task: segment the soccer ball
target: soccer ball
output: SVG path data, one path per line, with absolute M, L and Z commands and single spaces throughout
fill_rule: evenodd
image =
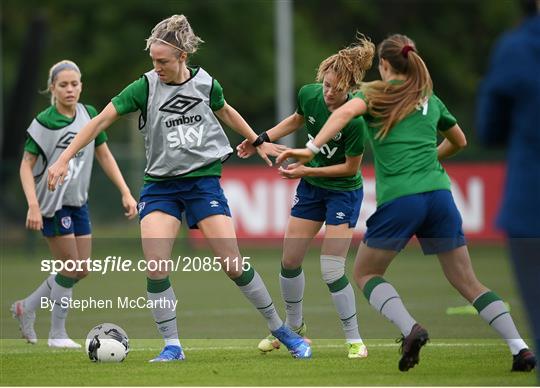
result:
M 87 336 L 85 344 L 85 348 L 91 361 L 98 362 L 120 362 L 124 360 L 129 352 L 129 340 L 125 331 L 117 325 L 110 323 L 103 323 L 91 329 Z

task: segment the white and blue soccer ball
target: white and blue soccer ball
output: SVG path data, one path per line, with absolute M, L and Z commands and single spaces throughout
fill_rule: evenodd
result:
M 98 362 L 121 362 L 126 358 L 129 352 L 129 340 L 125 331 L 117 325 L 110 323 L 103 323 L 91 329 L 87 336 L 85 347 L 87 353 L 91 361 Z

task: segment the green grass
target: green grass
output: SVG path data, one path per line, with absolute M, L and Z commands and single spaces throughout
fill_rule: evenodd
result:
M 131 339 L 132 351 L 126 361 L 120 364 L 93 364 L 82 351 L 53 351 L 45 347 L 50 318 L 47 311 L 38 311 L 36 330 L 41 341 L 35 347 L 20 341 L 16 323 L 8 312 L 12 301 L 25 296 L 47 276 L 39 270 L 39 259 L 48 257 L 47 249 L 40 241 L 34 249 L 5 244 L 0 262 L 1 292 L 0 319 L 0 385 L 218 385 L 222 386 L 299 385 L 333 386 L 346 385 L 535 385 L 535 375 L 510 373 L 511 357 L 506 346 L 481 319 L 473 315 L 445 315 L 446 307 L 466 305 L 465 301 L 446 281 L 435 257 L 423 256 L 414 245 L 398 256 L 386 276 L 398 290 L 412 315 L 429 330 L 432 340 L 422 352 L 421 364 L 406 374 L 397 371 L 398 345 L 393 342 L 399 334 L 396 328 L 371 308 L 361 293 L 357 291 L 357 307 L 361 332 L 371 353 L 366 360 L 347 360 L 339 322 L 326 287 L 320 279 L 318 249 L 310 251 L 303 265 L 307 280 L 304 304 L 304 314 L 308 327 L 308 336 L 314 340 L 313 360 L 293 360 L 284 349 L 265 356 L 258 353 L 256 345 L 267 333 L 264 321 L 245 300 L 234 284 L 220 272 L 172 273 L 171 278 L 179 303 L 178 317 L 180 336 L 188 357 L 185 362 L 163 365 L 148 364 L 147 360 L 159 353 L 162 344 L 149 311 L 145 309 L 99 309 L 69 311 L 68 332 L 74 338 L 84 338 L 89 329 L 100 322 L 112 322 L 124 327 Z M 513 317 L 522 335 L 528 337 L 528 330 L 504 250 L 500 247 L 479 246 L 470 248 L 478 277 L 510 304 Z M 126 273 L 93 274 L 75 287 L 74 297 L 114 298 L 118 296 L 143 297 L 146 292 L 145 274 L 134 271 Z M 283 317 L 283 311 L 277 278 L 281 253 L 279 247 L 264 249 L 245 246 L 243 250 L 264 279 Z M 93 258 L 109 256 L 140 257 L 140 241 L 96 238 Z M 196 250 L 178 240 L 173 254 L 194 256 Z M 352 260 L 348 260 L 348 275 L 352 269 Z
M 397 345 L 391 341 L 371 340 L 367 342 L 370 354 L 367 359 L 348 360 L 341 340 L 318 340 L 313 345 L 314 355 L 311 360 L 295 360 L 283 349 L 264 355 L 258 354 L 255 340 L 184 340 L 187 359 L 183 362 L 163 364 L 151 364 L 146 361 L 156 355 L 160 349 L 161 341 L 133 341 L 132 350 L 126 360 L 119 364 L 98 364 L 90 362 L 82 351 L 50 351 L 43 343 L 33 346 L 11 340 L 2 342 L 2 385 L 60 385 L 64 386 L 81 385 L 106 386 L 124 385 L 133 386 L 172 386 L 176 385 L 199 386 L 339 386 L 374 385 L 500 385 L 504 386 L 534 385 L 534 373 L 509 373 L 510 359 L 504 344 L 493 340 L 457 341 L 433 341 L 423 350 L 421 363 L 405 374 L 397 370 Z

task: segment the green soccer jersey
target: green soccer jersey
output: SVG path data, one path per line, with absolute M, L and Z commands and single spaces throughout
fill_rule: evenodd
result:
M 146 118 L 147 104 L 149 92 L 149 84 L 147 78 L 143 75 L 137 80 L 128 85 L 123 91 L 111 100 L 118 114 L 123 115 L 132 112 L 141 111 L 141 120 L 146 123 Z M 218 160 L 200 168 L 179 177 L 170 178 L 162 178 L 145 174 L 144 181 L 145 183 L 195 177 L 212 176 L 221 176 L 222 168 L 222 162 Z M 222 87 L 217 80 L 214 79 L 210 99 L 210 107 L 214 112 L 224 107 L 225 101 Z M 193 76 L 196 74 L 199 68 L 188 68 Z
M 450 190 L 450 179 L 438 160 L 437 153 L 437 131 L 446 131 L 455 125 L 457 121 L 437 96 L 431 95 L 425 104 L 418 106 L 416 110 L 392 127 L 384 139 L 374 139 L 379 129 L 376 125 L 376 121 L 369 115 L 364 116 L 368 126 L 368 138 L 373 150 L 376 178 L 376 197 L 378 206 L 397 198 L 408 195 L 438 190 Z M 364 95 L 360 92 L 354 96 L 365 100 Z
M 357 117 L 352 120 L 332 139 L 327 143 L 321 147 L 321 152 L 314 157 L 307 165 L 314 168 L 329 166 L 345 163 L 347 156 L 352 157 L 362 155 L 364 151 L 364 143 L 366 127 L 366 123 L 362 117 Z M 305 125 L 309 139 L 314 139 L 331 114 L 324 100 L 322 84 L 309 84 L 302 87 L 298 94 L 297 113 L 305 117 Z M 303 179 L 313 185 L 327 189 L 348 191 L 357 189 L 362 187 L 362 176 L 360 170 L 355 175 L 347 177 L 335 177 L 331 178 L 323 177 L 304 177 Z
M 35 119 L 44 127 L 52 129 L 61 129 L 72 123 L 75 119 L 75 117 L 71 118 L 59 113 L 54 105 L 51 105 L 50 107 L 40 113 Z M 37 143 L 32 138 L 28 136 L 25 143 L 24 148 L 25 151 L 35 155 L 40 155 L 41 151 Z M 107 134 L 103 131 L 95 138 L 95 148 L 107 141 Z M 90 117 L 94 118 L 97 114 L 96 109 L 92 106 L 88 105 L 84 105 Z

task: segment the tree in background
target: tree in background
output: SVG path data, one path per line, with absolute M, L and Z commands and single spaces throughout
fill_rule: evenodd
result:
M 191 60 L 192 66 L 203 62 L 207 70 L 218 77 L 230 102 L 239 107 L 255 129 L 269 127 L 276 123 L 274 101 L 274 2 L 269 0 L 180 0 L 176 1 L 154 0 L 85 1 L 59 0 L 3 0 L 1 16 L 2 46 L 3 149 L 0 166 L 7 179 L 3 180 L 4 201 L 16 204 L 21 193 L 13 166 L 18 164 L 25 136 L 26 125 L 34 113 L 47 106 L 48 100 L 39 96 L 37 91 L 45 87 L 46 65 L 68 57 L 79 63 L 85 74 L 83 81 L 91 85 L 85 92 L 87 100 L 100 109 L 128 82 L 149 70 L 148 61 L 140 56 L 144 41 L 156 21 L 175 13 L 185 13 L 197 28 L 196 32 L 208 40 Z M 485 68 L 486 59 L 496 35 L 519 22 L 519 4 L 517 0 L 402 0 L 337 0 L 333 1 L 295 0 L 294 5 L 294 27 L 295 79 L 296 87 L 313 81 L 319 60 L 344 47 L 359 30 L 378 42 L 393 32 L 405 33 L 415 39 L 432 72 L 436 91 L 452 108 L 467 132 L 473 131 L 473 110 L 476 88 Z M 39 14 L 46 32 L 41 58 L 29 58 L 24 54 L 25 40 L 32 22 Z M 130 131 L 115 131 L 113 127 L 109 134 L 112 145 L 121 148 L 134 141 Z M 20 104 L 23 99 L 26 108 L 15 126 L 6 127 L 9 104 Z M 27 79 L 26 95 L 16 98 L 16 80 Z M 131 126 L 136 134 L 136 117 L 119 121 L 116 126 Z M 473 150 L 460 157 L 489 157 L 486 152 L 478 154 L 472 143 Z M 377 76 L 372 70 L 365 79 L 370 80 Z M 18 206 L 5 206 L 15 212 Z M 231 143 L 241 140 L 231 136 Z M 21 71 L 33 73 L 19 75 Z

